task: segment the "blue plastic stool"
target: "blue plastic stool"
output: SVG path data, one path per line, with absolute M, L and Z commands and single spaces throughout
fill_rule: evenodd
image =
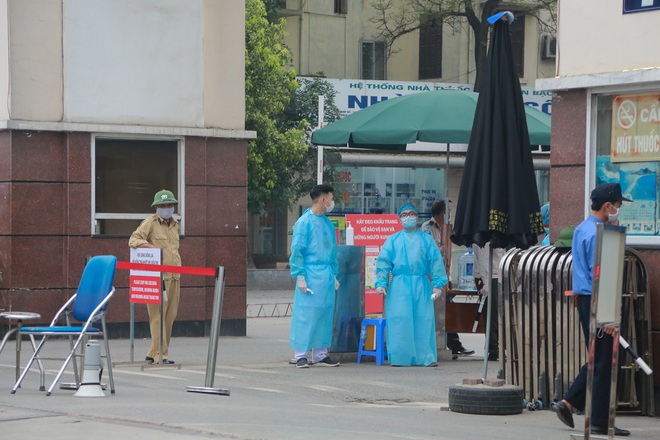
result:
M 357 363 L 360 364 L 362 355 L 369 356 L 374 356 L 376 359 L 376 364 L 381 366 L 384 362 L 385 354 L 385 349 L 384 345 L 386 318 L 364 318 L 362 322 Z M 375 339 L 375 350 L 365 350 L 364 347 L 367 335 L 367 326 L 372 325 L 375 327 L 374 337 Z

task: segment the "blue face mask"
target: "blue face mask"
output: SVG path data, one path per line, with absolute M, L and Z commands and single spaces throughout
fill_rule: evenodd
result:
M 171 218 L 173 215 L 174 211 L 174 207 L 170 208 L 157 208 L 157 214 L 161 217 L 166 220 Z
M 412 229 L 416 227 L 417 223 L 417 217 L 413 216 L 409 216 L 402 219 L 401 220 L 402 226 L 406 229 Z

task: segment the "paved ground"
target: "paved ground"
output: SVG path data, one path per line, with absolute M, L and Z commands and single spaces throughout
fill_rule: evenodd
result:
M 551 411 L 527 411 L 511 416 L 478 416 L 448 412 L 448 388 L 466 377 L 480 378 L 483 364 L 483 335 L 462 335 L 464 344 L 479 351 L 474 356 L 440 363 L 437 368 L 397 368 L 349 362 L 337 368 L 315 367 L 302 371 L 288 364 L 291 352 L 288 346 L 289 318 L 250 318 L 248 322 L 248 337 L 220 337 L 214 387 L 229 389 L 231 396 L 190 393 L 186 386 L 204 386 L 208 343 L 207 338 L 178 338 L 172 341 L 171 357 L 182 364 L 181 369 L 165 367 L 141 370 L 139 363 L 129 364 L 129 341 L 113 339 L 111 346 L 115 368 L 116 395 L 99 398 L 75 398 L 72 391 L 56 389 L 50 397 L 38 391 L 38 376 L 35 368 L 15 395 L 9 394 L 14 380 L 13 350 L 7 348 L 0 356 L 0 432 L 3 438 L 47 438 L 55 440 L 82 437 L 96 439 L 179 439 L 208 437 L 230 439 L 438 439 L 509 440 L 513 437 L 540 439 L 556 438 L 565 439 L 581 431 L 567 429 Z M 631 429 L 634 439 L 660 439 L 660 419 L 618 414 L 617 425 Z M 136 344 L 136 358 L 147 350 L 148 340 L 138 340 Z M 47 362 L 47 383 L 54 378 L 56 362 Z M 263 294 L 276 301 L 285 302 L 287 293 Z M 494 377 L 496 364 L 490 362 L 489 377 Z M 65 342 L 57 342 L 52 348 L 65 348 Z M 576 423 L 581 426 L 585 418 L 576 415 Z M 67 375 L 63 382 L 70 382 L 73 375 Z M 250 304 L 259 297 L 250 294 Z

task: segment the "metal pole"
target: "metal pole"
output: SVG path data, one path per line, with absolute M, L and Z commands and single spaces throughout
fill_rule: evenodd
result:
M 323 184 L 323 160 L 324 150 L 323 146 L 319 145 L 317 147 L 317 184 Z M 322 128 L 324 123 L 324 109 L 325 95 L 319 95 L 318 108 L 318 129 Z
M 211 324 L 207 362 L 205 381 L 205 387 L 187 386 L 187 392 L 193 392 L 211 394 L 230 395 L 229 389 L 213 388 L 216 363 L 217 359 L 217 350 L 221 321 L 224 292 L 225 269 L 222 265 L 217 267 L 214 295 L 213 312 Z
M 132 301 L 130 304 L 130 362 L 134 362 L 135 335 L 134 329 L 135 315 L 135 305 Z
M 161 274 L 161 290 L 159 310 L 160 316 L 160 323 L 159 346 L 159 358 L 157 362 L 158 364 L 162 364 L 163 356 L 163 350 L 164 328 L 164 318 L 163 314 L 164 308 L 163 301 L 164 303 L 164 298 L 167 294 L 162 273 Z
M 487 287 L 488 288 L 487 303 L 486 329 L 484 353 L 484 362 L 482 379 L 484 380 L 487 378 L 488 360 L 488 355 L 490 339 L 491 319 L 492 305 L 493 307 L 492 298 L 492 252 L 493 252 L 489 242 L 488 262 Z
M 445 223 L 451 223 L 451 213 L 448 196 L 449 194 L 448 185 L 449 187 L 449 165 L 450 145 L 451 144 L 447 143 L 446 152 L 445 176 L 444 189 L 444 197 L 446 209 L 446 214 Z M 449 258 L 451 259 L 451 254 L 449 254 Z

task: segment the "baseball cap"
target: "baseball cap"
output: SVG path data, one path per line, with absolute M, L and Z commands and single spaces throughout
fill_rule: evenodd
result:
M 172 192 L 164 189 L 157 192 L 154 197 L 154 200 L 151 206 L 153 207 L 158 205 L 171 204 L 178 204 L 178 202 L 175 198 Z
M 570 226 L 560 231 L 558 238 L 553 244 L 554 247 L 559 248 L 572 248 L 572 240 L 575 228 L 575 226 Z
M 608 183 L 599 185 L 592 190 L 591 195 L 591 200 L 595 202 L 607 202 L 614 203 L 620 201 L 632 202 L 632 200 L 625 197 L 623 197 L 620 184 L 618 183 Z

